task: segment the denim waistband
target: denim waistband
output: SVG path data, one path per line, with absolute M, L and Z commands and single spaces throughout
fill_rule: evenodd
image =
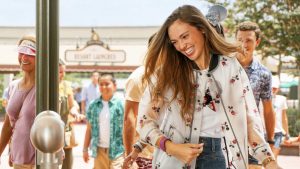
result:
M 221 142 L 222 138 L 218 138 L 204 137 L 199 137 L 199 143 L 204 143 L 204 151 L 213 151 L 213 152 L 217 151 L 221 151 Z

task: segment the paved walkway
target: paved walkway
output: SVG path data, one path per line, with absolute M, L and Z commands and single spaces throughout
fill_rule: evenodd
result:
M 76 136 L 79 142 L 79 146 L 73 149 L 74 157 L 74 162 L 73 169 L 92 169 L 93 164 L 93 160 L 92 158 L 88 164 L 83 161 L 82 156 L 82 149 L 85 131 L 85 125 L 83 124 L 79 124 L 75 125 Z M 287 169 L 299 169 L 300 163 L 300 157 L 298 156 L 279 156 L 278 159 L 279 164 L 282 168 Z M 8 162 L 7 149 L 6 149 L 1 158 L 1 162 L 0 169 L 10 169 L 12 168 L 8 166 Z M 0 122 L 0 127 L 2 130 L 2 126 L 3 122 Z

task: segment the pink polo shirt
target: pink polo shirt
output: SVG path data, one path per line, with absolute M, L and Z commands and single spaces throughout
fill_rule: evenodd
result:
M 10 119 L 10 123 L 13 128 L 13 133 L 11 141 L 11 155 L 13 164 L 35 164 L 35 149 L 31 143 L 30 138 L 30 130 L 35 118 L 36 108 L 36 104 L 35 100 L 36 96 L 35 93 L 36 91 L 34 86 L 32 89 L 24 90 L 19 90 L 18 85 L 19 80 L 15 80 L 10 84 L 9 93 L 9 98 L 7 108 L 6 110 Z

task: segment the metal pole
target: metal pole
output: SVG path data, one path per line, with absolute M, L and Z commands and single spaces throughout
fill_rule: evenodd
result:
M 59 84 L 58 77 L 58 71 L 59 49 L 59 37 L 58 6 L 58 0 L 36 0 L 36 18 L 37 50 L 37 71 L 36 78 L 37 76 L 36 84 L 37 88 L 36 99 L 36 110 L 37 114 L 46 110 L 53 110 L 54 112 L 58 112 L 58 88 Z M 58 161 L 55 154 L 51 154 L 44 152 L 40 153 L 36 152 L 36 168 L 39 169 L 58 169 Z M 41 157 L 43 159 L 42 162 L 40 161 Z
M 297 72 L 298 80 L 298 91 L 297 89 L 298 95 L 298 112 L 300 112 L 300 69 L 299 67 Z M 299 133 L 300 135 L 300 132 Z
M 49 0 L 37 0 L 36 3 L 36 24 L 37 54 L 36 61 L 37 65 L 36 78 L 36 87 L 37 85 L 36 94 L 36 112 L 38 115 L 38 113 L 49 109 L 49 54 L 49 47 L 48 43 L 49 27 L 49 21 L 48 16 L 49 12 Z M 36 169 L 40 169 L 39 163 L 38 159 L 40 159 L 41 154 L 36 151 Z
M 44 169 L 58 169 L 59 166 L 57 161 L 58 161 L 54 154 L 52 153 L 44 153 L 43 156 L 43 163 L 41 164 L 41 168 Z
M 59 1 L 57 0 L 52 0 L 50 1 L 49 2 L 49 51 L 49 83 L 50 86 L 49 91 L 49 106 L 50 110 L 52 110 L 56 112 L 58 112 L 58 100 L 59 94 L 58 90 L 59 86 L 58 73 L 59 53 Z
M 37 0 L 37 18 L 36 23 L 37 21 L 36 27 L 37 27 L 36 31 L 37 37 L 37 68 L 36 75 L 37 79 L 36 82 L 37 86 L 36 99 L 36 110 L 37 114 L 45 110 L 49 109 L 49 63 L 49 53 L 48 34 L 49 30 L 48 25 L 48 0 Z
M 59 1 L 57 0 L 51 0 L 49 3 L 49 31 L 49 43 L 49 78 L 50 85 L 49 92 L 49 106 L 50 110 L 52 110 L 56 112 L 59 112 L 58 100 L 59 96 L 59 81 L 58 77 L 59 71 L 58 72 L 59 54 Z M 50 167 L 52 169 L 58 169 L 58 164 L 60 164 L 62 160 L 57 160 L 52 164 L 46 167 Z M 58 158 L 61 158 L 60 153 L 57 154 L 52 157 Z M 49 168 L 44 168 L 47 169 Z

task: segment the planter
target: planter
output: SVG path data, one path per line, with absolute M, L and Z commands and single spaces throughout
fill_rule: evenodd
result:
M 281 148 L 280 155 L 295 156 L 300 156 L 300 143 L 298 142 L 290 144 L 281 144 Z

